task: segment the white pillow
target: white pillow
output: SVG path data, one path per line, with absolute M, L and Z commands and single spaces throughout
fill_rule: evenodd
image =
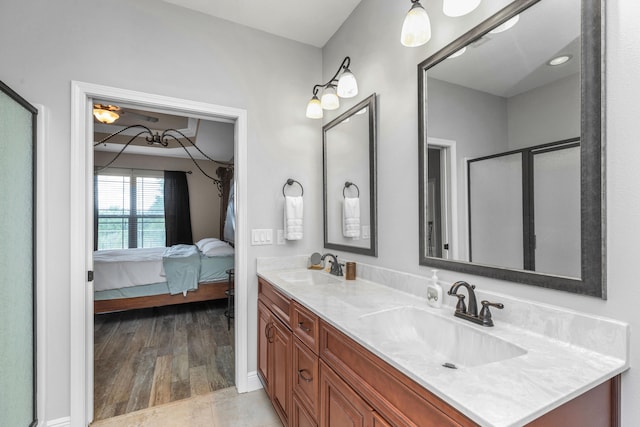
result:
M 217 240 L 219 241 L 212 241 L 205 244 L 201 250 L 204 255 L 208 257 L 225 256 L 229 256 L 234 254 L 234 249 L 228 243 L 224 242 Z
M 218 241 L 219 242 L 220 240 L 216 238 L 204 238 L 195 243 L 197 244 L 196 245 L 200 251 L 204 252 L 203 249 L 204 246 L 209 243 Z

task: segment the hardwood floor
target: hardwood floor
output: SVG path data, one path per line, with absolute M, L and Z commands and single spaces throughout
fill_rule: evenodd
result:
M 207 393 L 234 385 L 234 329 L 227 331 L 227 319 L 224 315 L 227 300 L 219 300 L 157 308 L 96 315 L 94 333 L 94 419 L 99 420 Z

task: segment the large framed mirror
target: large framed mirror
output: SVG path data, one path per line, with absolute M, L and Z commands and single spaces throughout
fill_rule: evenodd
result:
M 323 162 L 324 244 L 325 248 L 373 256 L 377 256 L 376 161 L 376 94 L 374 93 L 330 122 L 323 126 Z
M 445 269 L 605 298 L 606 288 L 604 261 L 603 187 L 602 84 L 602 52 L 603 6 L 601 0 L 516 0 L 421 63 L 418 68 L 420 160 L 420 264 Z

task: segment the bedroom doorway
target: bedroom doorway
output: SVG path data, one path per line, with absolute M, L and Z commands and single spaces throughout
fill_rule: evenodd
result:
M 72 169 L 77 178 L 72 189 L 72 222 L 85 226 L 72 232 L 72 272 L 92 270 L 84 266 L 92 266 L 94 245 L 93 232 L 93 177 L 93 149 L 85 141 L 93 141 L 93 127 L 91 109 L 94 100 L 103 100 L 132 105 L 152 111 L 174 112 L 202 120 L 232 123 L 234 144 L 233 153 L 236 179 L 234 203 L 236 207 L 236 242 L 243 242 L 246 233 L 245 218 L 242 209 L 246 204 L 246 111 L 237 109 L 142 93 L 82 83 L 72 82 Z M 72 393 L 72 419 L 84 419 L 86 426 L 94 417 L 93 409 L 94 357 L 93 282 L 85 279 L 71 284 L 72 320 L 72 366 L 85 366 L 85 371 L 73 370 L 71 379 Z M 246 248 L 237 243 L 235 250 L 236 294 L 234 348 L 235 384 L 239 392 L 249 391 L 246 347 L 247 325 L 246 284 Z M 217 308 L 206 305 L 202 310 L 206 312 Z M 184 315 L 180 309 L 175 309 L 173 315 Z M 160 363 L 168 364 L 170 359 L 164 358 Z M 78 259 L 86 259 L 83 263 L 74 261 Z M 78 165 L 78 170 L 73 169 L 73 165 Z M 201 314 L 196 314 L 195 318 L 201 318 Z M 84 244 L 73 245 L 80 242 Z
M 94 422 L 234 386 L 234 327 L 226 314 L 228 302 L 225 292 L 232 287 L 230 272 L 234 267 L 235 211 L 227 208 L 233 184 L 234 124 L 231 120 L 208 120 L 186 116 L 181 112 L 152 110 L 137 105 L 94 98 L 94 185 L 94 383 Z M 99 116 L 107 105 L 115 115 L 101 122 Z M 170 252 L 178 258 L 165 259 Z

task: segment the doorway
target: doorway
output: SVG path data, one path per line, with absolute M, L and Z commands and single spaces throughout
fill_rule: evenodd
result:
M 428 190 L 429 199 L 427 204 L 426 241 L 427 256 L 445 259 L 457 259 L 459 251 L 457 217 L 457 182 L 456 145 L 455 141 L 438 138 L 428 138 L 427 170 L 428 176 Z
M 94 119 L 94 250 L 94 395 L 94 422 L 234 386 L 234 327 L 225 315 L 227 300 L 223 292 L 229 285 L 228 269 L 233 268 L 235 233 L 232 226 L 225 235 L 222 228 L 225 222 L 232 223 L 234 216 L 226 217 L 228 196 L 233 174 L 234 126 L 232 121 L 195 119 L 173 111 L 151 110 L 106 99 L 92 99 L 93 105 L 104 108 L 108 105 L 117 116 L 102 120 Z M 189 255 L 190 264 L 180 266 L 180 272 L 191 271 L 197 276 L 197 286 L 184 276 L 157 275 L 163 270 L 163 258 L 168 248 Z M 177 259 L 171 259 L 172 266 L 176 267 Z
M 93 149 L 86 141 L 92 141 L 93 129 L 91 110 L 92 99 L 108 99 L 118 102 L 129 102 L 146 108 L 176 111 L 188 116 L 209 120 L 223 119 L 233 121 L 235 128 L 234 158 L 236 177 L 235 197 L 236 217 L 235 288 L 235 383 L 239 392 L 245 392 L 259 387 L 248 373 L 247 348 L 247 291 L 246 284 L 247 248 L 241 243 L 246 241 L 247 171 L 247 146 L 246 111 L 234 108 L 79 82 L 72 82 L 71 181 L 71 223 L 75 225 L 71 231 L 71 334 L 71 366 L 77 367 L 71 371 L 71 418 L 76 426 L 86 426 L 93 418 L 93 321 L 93 283 L 89 280 L 88 272 L 93 269 Z

